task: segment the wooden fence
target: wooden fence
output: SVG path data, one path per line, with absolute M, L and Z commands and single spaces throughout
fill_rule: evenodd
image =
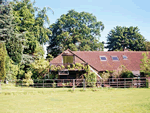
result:
M 107 87 L 120 88 L 132 88 L 130 87 L 135 88 L 146 87 L 146 78 L 145 77 L 141 78 L 135 77 L 137 78 L 109 78 L 107 81 L 101 80 L 97 83 L 97 86 Z
M 29 85 L 30 87 L 41 88 L 46 88 L 63 87 L 74 87 L 72 88 L 79 87 L 83 87 L 83 88 L 96 86 L 99 87 L 104 87 L 121 88 L 139 88 L 146 87 L 146 78 L 144 77 L 142 78 L 109 78 L 109 79 L 105 81 L 101 79 L 96 82 L 89 82 L 91 83 L 86 82 L 86 79 L 36 79 L 32 81 L 28 82 L 30 83 L 34 83 Z M 0 81 L 0 87 L 2 82 L 3 83 L 10 84 L 8 83 L 15 84 L 17 86 L 25 87 L 29 84 L 26 83 L 22 80 L 13 80 L 9 81 Z

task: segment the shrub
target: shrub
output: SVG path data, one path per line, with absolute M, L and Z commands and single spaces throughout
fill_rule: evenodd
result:
M 110 76 L 110 73 L 104 72 L 101 74 L 101 76 L 105 82 Z
M 65 68 L 64 65 L 61 65 L 61 68 L 64 69 Z
M 67 69 L 70 69 L 70 65 L 67 65 Z
M 93 73 L 88 73 L 83 75 L 85 76 L 87 85 L 90 86 L 95 87 L 97 79 L 97 75 L 96 74 L 92 72 Z
M 132 72 L 127 70 L 128 71 L 123 71 L 120 76 L 122 78 L 133 78 L 134 76 Z
M 32 85 L 34 84 L 32 78 L 31 80 L 32 72 L 30 71 L 26 73 L 25 74 L 25 79 L 23 79 L 23 83 L 27 86 Z

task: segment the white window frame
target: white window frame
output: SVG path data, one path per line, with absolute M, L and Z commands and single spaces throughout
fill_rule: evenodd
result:
M 122 54 L 123 60 L 127 60 L 128 60 L 128 57 L 125 55 L 123 55 Z M 124 56 L 127 58 L 125 59 L 124 58 Z
M 119 61 L 119 56 L 118 58 L 118 56 L 111 56 L 112 60 L 115 61 Z M 113 57 L 117 57 L 118 59 L 118 60 L 113 60 Z
M 107 58 L 106 56 L 100 56 L 100 60 L 103 61 L 107 61 Z M 101 57 L 105 57 L 106 59 L 106 60 L 102 60 Z

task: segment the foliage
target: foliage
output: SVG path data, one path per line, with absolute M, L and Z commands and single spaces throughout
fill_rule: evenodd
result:
M 120 68 L 121 69 L 117 76 L 117 77 L 124 78 L 133 78 L 134 76 L 132 72 L 127 69 L 124 65 L 121 65 Z
M 132 26 L 128 28 L 129 27 L 125 27 L 117 26 L 115 28 L 110 31 L 107 37 L 107 39 L 108 43 L 107 41 L 108 46 L 106 48 L 110 49 L 109 50 L 109 51 L 118 50 L 124 50 L 126 46 L 127 49 L 130 49 L 134 51 L 140 51 L 145 50 L 145 46 L 144 43 L 145 39 L 140 33 L 138 27 L 134 27 Z
M 142 53 L 143 59 L 141 59 L 142 64 L 141 62 L 140 67 L 141 72 L 147 73 L 150 72 L 150 59 L 148 58 L 149 54 L 147 51 L 146 53 Z
M 0 24 L 1 22 L 0 27 L 0 41 L 2 41 L 6 42 L 6 46 L 7 52 L 10 57 L 14 62 L 19 63 L 21 62 L 23 50 L 24 40 L 24 35 L 17 32 L 16 28 L 15 27 L 17 23 L 14 20 L 13 14 L 12 5 L 8 3 L 7 5 L 3 4 L 5 5 L 0 5 Z
M 23 79 L 23 83 L 27 86 L 32 85 L 34 84 L 32 78 L 31 80 L 32 72 L 30 71 L 26 73 L 25 74 L 25 79 Z
M 103 80 L 106 81 L 107 81 L 110 76 L 110 73 L 106 72 L 102 72 L 104 73 L 100 74 Z
M 133 78 L 134 76 L 132 72 L 128 70 L 123 70 L 120 76 L 122 78 Z
M 11 80 L 16 80 L 19 70 L 19 67 L 13 60 L 12 61 L 8 55 L 6 57 L 6 64 L 5 62 L 6 66 L 5 64 L 6 70 L 6 78 L 8 81 Z
M 24 39 L 26 43 L 24 43 L 22 53 L 23 53 L 21 62 L 18 67 L 19 67 L 18 75 L 17 78 L 22 79 L 25 77 L 25 73 L 26 73 L 30 70 L 31 66 L 30 64 L 34 62 L 34 60 L 42 59 L 44 54 L 44 50 L 42 46 L 48 39 L 48 35 L 52 34 L 51 33 L 51 31 L 44 26 L 46 25 L 44 24 L 49 23 L 49 19 L 47 15 L 46 14 L 48 9 L 45 7 L 42 9 L 41 9 L 37 7 L 33 7 L 34 3 L 33 3 L 29 0 L 23 0 L 19 1 L 15 0 L 11 2 L 10 2 L 13 7 L 12 6 L 13 12 L 13 14 L 14 22 L 18 24 L 15 25 L 16 32 L 20 34 L 23 33 L 25 38 Z M 13 42 L 17 40 L 18 39 L 12 38 L 11 42 Z M 14 56 L 18 56 L 20 58 L 18 55 L 19 54 L 14 53 Z M 12 46 L 16 44 L 8 44 Z M 34 72 L 35 74 L 35 69 Z M 34 73 L 33 75 L 35 75 Z M 20 48 L 21 50 L 21 47 Z
M 49 62 L 53 60 L 53 56 L 51 54 L 47 54 L 46 59 L 46 60 L 50 61 Z
M 40 79 L 44 78 L 45 75 L 48 74 L 49 70 L 49 62 L 44 59 L 37 59 L 39 60 L 35 60 L 35 62 L 31 64 L 31 67 L 33 71 L 33 75 L 32 78 L 34 79 L 38 79 L 36 78 Z
M 88 64 L 86 67 L 85 65 L 85 69 L 86 73 L 83 75 L 85 76 L 87 85 L 90 86 L 95 87 L 97 79 L 97 75 L 93 72 L 91 72 L 90 67 Z
M 0 42 L 0 80 L 4 80 L 6 76 L 5 62 L 6 60 L 7 52 L 6 54 L 5 44 L 2 42 Z
M 146 51 L 150 51 L 150 42 L 148 41 L 145 42 L 145 47 Z
M 67 14 L 63 14 L 56 22 L 57 23 L 52 24 L 49 28 L 52 32 L 52 35 L 49 36 L 49 45 L 47 49 L 48 53 L 52 54 L 55 57 L 59 54 L 65 50 L 69 48 L 70 50 L 75 51 L 79 50 L 83 51 L 87 51 L 92 50 L 90 51 L 97 50 L 103 50 L 103 45 L 103 44 L 98 42 L 99 36 L 100 38 L 100 30 L 101 32 L 104 28 L 104 26 L 102 22 L 101 21 L 97 21 L 96 17 L 89 13 L 85 12 L 80 12 L 80 13 L 73 10 L 69 10 Z M 102 48 L 100 48 L 101 46 Z
M 49 39 L 48 35 L 51 35 L 52 34 L 51 30 L 48 29 L 43 25 L 47 23 L 49 26 L 50 23 L 48 15 L 46 14 L 49 9 L 52 10 L 48 7 L 44 7 L 43 9 L 37 8 L 37 14 L 35 19 L 35 23 L 34 27 L 35 25 L 34 30 L 36 31 L 35 34 L 35 38 L 36 36 L 38 41 L 41 45 L 42 44 L 46 43 Z

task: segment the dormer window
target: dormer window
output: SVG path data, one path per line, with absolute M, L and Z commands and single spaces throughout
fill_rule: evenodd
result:
M 100 56 L 100 60 L 103 61 L 107 61 L 107 58 L 104 56 Z
M 123 59 L 126 60 L 129 58 L 125 55 L 123 55 Z
M 119 58 L 116 56 L 112 56 L 112 60 L 115 61 L 119 61 Z
M 69 64 L 73 63 L 73 56 L 63 56 L 63 62 L 64 64 L 68 63 Z

